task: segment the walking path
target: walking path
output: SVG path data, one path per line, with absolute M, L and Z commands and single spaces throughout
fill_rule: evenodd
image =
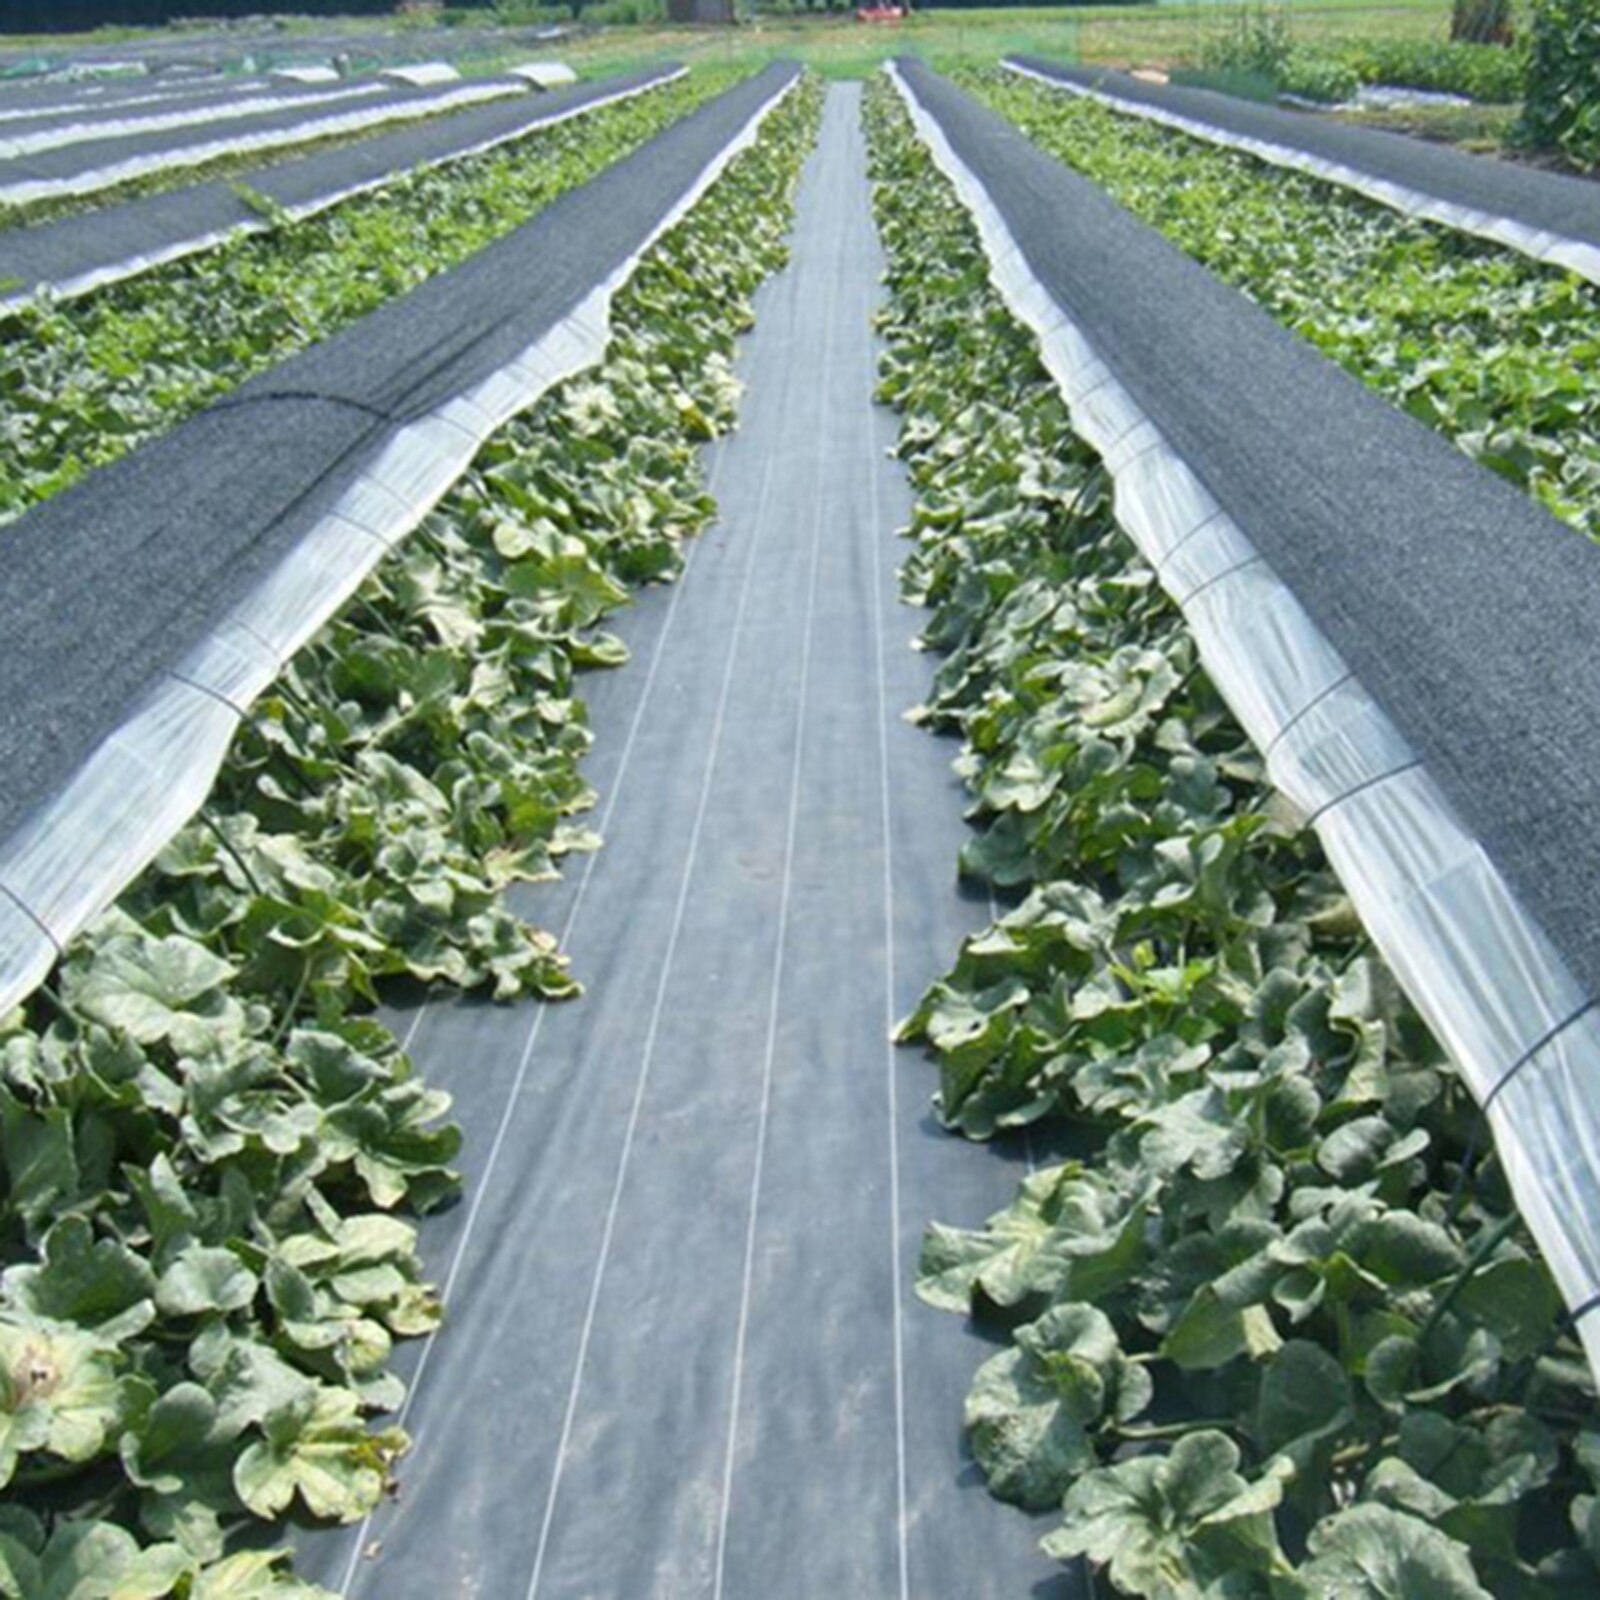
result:
M 437 1003 L 419 1019 L 411 1048 L 429 1078 L 455 1091 L 468 1135 L 468 1201 L 424 1232 L 451 1311 L 445 1333 L 411 1353 L 413 1454 L 402 1466 L 402 1495 L 361 1529 L 305 1540 L 306 1572 L 363 1600 L 853 1600 L 1059 1596 L 1076 1592 L 1038 1552 L 1026 1519 L 991 1500 L 960 1448 L 960 1401 L 984 1349 L 956 1318 L 922 1308 L 910 1291 L 920 1232 L 928 1218 L 974 1222 L 1012 1196 L 1018 1155 L 943 1135 L 927 1114 L 932 1071 L 887 1043 L 888 1031 L 987 909 L 958 895 L 953 869 L 963 830 L 950 747 L 900 720 L 926 692 L 929 663 L 908 648 L 918 619 L 897 603 L 894 576 L 908 492 L 888 450 L 895 419 L 871 405 L 876 349 L 869 329 L 882 264 L 870 213 L 857 86 L 835 86 L 801 192 L 791 265 L 764 289 L 740 366 L 748 385 L 741 428 L 707 463 L 722 512 L 676 587 L 648 594 L 627 622 L 632 664 L 589 681 L 605 847 L 533 901 L 540 923 L 559 931 L 589 994 L 571 1006 Z

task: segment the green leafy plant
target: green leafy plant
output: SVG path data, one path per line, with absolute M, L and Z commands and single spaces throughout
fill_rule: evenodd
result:
M 1061 1517 L 1045 1548 L 1063 1559 L 1085 1558 L 1123 1593 L 1155 1597 L 1577 1596 L 1595 1589 L 1593 1385 L 1548 1271 L 1517 1218 L 1481 1114 L 1379 960 L 1318 848 L 1268 789 L 1261 764 L 1207 678 L 1179 615 L 1115 521 L 1104 468 L 1081 443 L 1033 341 L 998 302 L 973 225 L 883 85 L 868 110 L 876 211 L 889 260 L 880 395 L 903 413 L 900 447 L 915 493 L 903 592 L 929 611 L 924 639 L 942 658 L 919 722 L 960 738 L 974 832 L 961 866 L 1007 902 L 902 1025 L 939 1066 L 938 1113 L 950 1129 L 981 1139 L 1048 1125 L 1076 1154 L 1033 1171 L 1012 1203 L 979 1227 L 932 1226 L 924 1239 L 918 1290 L 930 1304 L 973 1316 L 1006 1342 L 978 1372 L 966 1406 L 969 1442 L 996 1495 Z
M 1479 102 L 1509 104 L 1522 98 L 1525 60 L 1522 51 L 1499 43 L 1372 38 L 1344 40 L 1329 47 L 1329 53 L 1354 73 L 1360 83 L 1392 85 L 1462 95 Z
M 1558 151 L 1580 167 L 1600 165 L 1600 11 L 1588 0 L 1534 0 L 1530 30 L 1524 108 L 1518 136 L 1533 148 Z
M 1251 98 L 1260 97 L 1258 86 L 1332 104 L 1348 100 L 1362 84 L 1396 85 L 1460 94 L 1481 101 L 1510 102 L 1521 98 L 1523 71 L 1522 53 L 1508 48 L 1511 30 L 1495 26 L 1493 14 L 1506 15 L 1505 0 L 1459 0 L 1457 16 L 1469 11 L 1481 31 L 1463 33 L 1453 28 L 1450 39 L 1362 36 L 1345 39 L 1320 37 L 1312 44 L 1297 36 L 1289 13 L 1265 3 L 1237 8 L 1202 38 L 1197 74 L 1181 74 Z
M 1335 57 L 1295 48 L 1289 54 L 1276 77 L 1280 92 L 1321 103 L 1339 105 L 1353 98 L 1363 81 L 1354 66 Z
M 1207 35 L 1202 43 L 1200 65 L 1208 70 L 1252 73 L 1274 80 L 1278 78 L 1293 49 L 1293 36 L 1288 20 L 1280 9 L 1264 4 L 1242 6 L 1230 11 L 1221 27 Z
M 465 480 L 258 703 L 201 818 L 178 836 L 114 910 L 74 943 L 44 988 L 0 1023 L 0 1588 L 9 1597 L 312 1597 L 275 1553 L 230 1548 L 253 1521 L 361 1518 L 388 1489 L 408 1439 L 380 1418 L 405 1396 L 389 1360 L 395 1342 L 436 1328 L 442 1309 L 422 1275 L 414 1220 L 457 1192 L 448 1096 L 421 1083 L 371 1006 L 386 975 L 551 998 L 576 992 L 553 940 L 517 916 L 506 893 L 595 841 L 572 820 L 591 800 L 578 766 L 588 740 L 577 675 L 626 658 L 602 624 L 639 583 L 668 579 L 713 508 L 699 481 L 697 446 L 732 425 L 737 395 L 729 360 L 757 283 L 782 261 L 793 187 L 819 111 L 811 85 L 789 97 L 685 220 L 659 242 L 615 301 L 613 338 L 601 367 L 556 389 L 490 440 Z

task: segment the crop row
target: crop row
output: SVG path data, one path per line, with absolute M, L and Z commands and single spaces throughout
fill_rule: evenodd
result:
M 1527 491 L 1571 525 L 1600 540 L 1600 392 L 1586 376 L 1600 356 L 1600 290 L 1576 277 L 1450 230 L 1412 220 L 1328 183 L 1277 168 L 1001 71 L 958 74 L 961 81 L 1048 151 L 1099 184 L 1127 208 L 1367 384 Z
M 736 73 L 712 67 L 650 92 L 529 134 L 525 139 L 396 181 L 310 218 L 240 239 L 77 300 L 30 307 L 18 314 L 0 357 L 0 519 L 15 514 L 167 428 L 248 378 L 336 331 L 499 238 L 729 85 Z
M 469 111 L 487 102 L 476 102 L 465 107 L 443 109 L 419 104 L 414 117 L 330 132 L 313 124 L 300 136 L 282 145 L 224 150 L 197 162 L 165 164 L 84 192 L 53 194 L 26 201 L 0 201 L 0 230 L 36 225 L 202 182 L 258 172 L 263 168 L 349 145 L 422 122 L 446 122 L 460 110 Z
M 286 1574 L 280 1552 L 227 1549 L 253 1518 L 359 1519 L 383 1493 L 406 1436 L 369 1420 L 404 1398 L 388 1362 L 392 1341 L 434 1329 L 441 1307 L 422 1279 L 409 1213 L 429 1211 L 456 1191 L 447 1096 L 420 1083 L 373 1008 L 378 980 L 391 974 L 511 995 L 565 996 L 576 987 L 553 943 L 506 904 L 515 884 L 551 875 L 562 853 L 599 843 L 573 820 L 592 800 L 578 765 L 589 740 L 576 676 L 626 656 L 600 625 L 637 584 L 674 577 L 683 545 L 714 509 L 699 483 L 697 445 L 731 426 L 737 390 L 729 360 L 756 284 L 782 261 L 793 186 L 816 120 L 817 94 L 792 94 L 691 215 L 650 253 L 614 306 L 614 335 L 601 368 L 560 387 L 490 441 L 463 482 L 256 706 L 205 809 L 100 923 L 74 943 L 44 989 L 0 1023 L 0 1250 L 0 1595 L 291 1596 L 317 1593 Z
M 1085 1556 L 1123 1594 L 1334 1597 L 1588 1595 L 1597 1586 L 1595 1390 L 1549 1274 L 1514 1210 L 1481 1113 L 1384 968 L 1311 835 L 1275 803 L 1261 763 L 1209 680 L 1183 620 L 1113 518 L 1106 470 L 1078 439 L 1032 340 L 997 298 L 975 230 L 888 87 L 877 86 L 868 110 L 876 209 L 890 264 L 880 394 L 903 413 L 899 448 L 916 493 L 903 593 L 931 611 L 924 638 L 943 658 L 919 722 L 960 738 L 974 832 L 960 865 L 1011 900 L 901 1026 L 938 1062 L 938 1114 L 950 1129 L 981 1139 L 1031 1127 L 1042 1145 L 1075 1152 L 1034 1171 L 1011 1206 L 974 1230 L 934 1225 L 925 1238 L 918 1289 L 931 1304 L 973 1314 L 1006 1340 L 977 1373 L 965 1410 L 970 1443 L 994 1493 L 1030 1509 L 1061 1511 L 1045 1547 L 1064 1559 Z

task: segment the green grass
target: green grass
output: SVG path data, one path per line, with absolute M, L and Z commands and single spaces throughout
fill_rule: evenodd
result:
M 942 67 L 991 63 L 1006 52 L 1025 51 L 1059 58 L 1109 64 L 1167 64 L 1195 60 L 1206 38 L 1243 9 L 1235 0 L 1174 0 L 1165 4 L 922 11 L 898 24 L 860 25 L 850 14 L 760 15 L 731 30 L 646 25 L 607 27 L 552 48 L 586 76 L 633 68 L 668 57 L 759 62 L 795 56 L 826 77 L 863 76 L 894 54 L 914 52 Z M 1277 0 L 1303 42 L 1356 35 L 1367 39 L 1444 37 L 1451 0 Z M 106 30 L 90 35 L 33 40 L 54 55 L 88 39 L 152 42 L 174 35 L 173 30 Z M 354 46 L 377 23 L 394 23 L 393 17 L 348 24 Z M 451 29 L 437 28 L 438 52 L 451 55 Z M 475 57 L 479 65 L 501 64 L 510 56 Z M 285 30 L 285 43 L 292 43 L 293 28 Z M 30 42 L 8 38 L 8 46 Z
M 1206 37 L 1227 25 L 1242 7 L 1231 0 L 1176 0 L 1168 5 L 1039 7 L 922 11 L 897 24 L 859 24 L 850 15 L 758 16 L 734 30 L 677 29 L 664 26 L 608 29 L 567 44 L 562 52 L 580 71 L 606 71 L 671 54 L 687 60 L 798 58 L 826 77 L 864 76 L 893 54 L 916 53 L 943 68 L 992 63 L 1007 52 L 1030 52 L 1062 59 L 1111 64 L 1164 64 L 1195 59 Z M 1450 0 L 1391 0 L 1376 6 L 1369 0 L 1290 0 L 1284 6 L 1301 38 L 1442 38 L 1447 28 Z
M 1420 105 L 1416 106 L 1339 112 L 1338 120 L 1404 133 L 1431 141 L 1451 144 L 1480 153 L 1502 153 L 1507 150 L 1520 108 L 1513 105 Z

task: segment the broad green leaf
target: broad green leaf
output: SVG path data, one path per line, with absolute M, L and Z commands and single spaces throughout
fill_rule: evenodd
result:
M 244 1551 L 228 1556 L 207 1568 L 197 1576 L 189 1600 L 326 1600 L 330 1592 L 298 1580 L 284 1569 L 288 1558 L 282 1551 Z
M 108 1521 L 62 1521 L 38 1555 L 36 1572 L 29 1576 L 38 1587 L 17 1591 L 23 1600 L 158 1600 L 173 1593 L 179 1582 L 192 1570 L 192 1564 L 179 1548 L 165 1543 L 141 1548 L 130 1532 Z
M 1013 1348 L 990 1358 L 979 1370 L 966 1400 L 965 1421 L 971 1448 L 995 1495 L 1034 1511 L 1054 1506 L 1073 1479 L 1095 1463 L 1094 1448 L 1075 1412 L 1084 1408 L 1081 1384 L 1071 1386 L 1072 1401 L 1064 1400 L 1057 1382 L 1028 1351 Z
M 268 1415 L 263 1421 L 264 1437 L 246 1447 L 234 1467 L 234 1486 L 241 1499 L 257 1515 L 269 1519 L 281 1514 L 297 1497 L 312 1515 L 342 1522 L 356 1521 L 378 1503 L 391 1465 L 405 1447 L 405 1436 L 396 1428 L 371 1433 L 360 1418 L 354 1398 L 345 1391 L 324 1387 Z
M 69 1215 L 54 1224 L 43 1239 L 41 1262 L 8 1268 L 2 1277 L 6 1298 L 37 1316 L 93 1327 L 125 1312 L 152 1294 L 156 1282 L 145 1260 L 119 1241 L 109 1237 L 96 1238 L 92 1226 L 83 1216 Z
M 1111 1581 L 1121 1593 L 1167 1600 L 1205 1592 L 1230 1569 L 1240 1580 L 1247 1574 L 1283 1573 L 1288 1569 L 1270 1523 L 1287 1472 L 1276 1466 L 1255 1486 L 1239 1475 L 1240 1452 L 1224 1434 L 1201 1430 L 1179 1439 L 1166 1456 L 1145 1455 L 1083 1474 L 1065 1495 L 1063 1525 L 1043 1541 L 1048 1552 L 1063 1560 L 1081 1556 L 1107 1569 Z
M 230 964 L 192 940 L 176 936 L 157 940 L 135 935 L 116 935 L 95 950 L 93 961 L 80 970 L 69 966 L 67 990 L 72 1002 L 91 1019 L 122 1030 L 143 1044 L 156 1043 L 178 1033 L 197 1008 L 234 974 Z
M 41 1319 L 9 1320 L 0 1315 L 0 1482 L 10 1478 L 22 1451 L 44 1450 L 69 1462 L 84 1462 L 97 1455 L 124 1407 L 116 1351 L 95 1336 L 74 1327 Z
M 1489 1592 L 1480 1585 L 1465 1548 L 1415 1517 L 1375 1504 L 1355 1506 L 1322 1522 L 1312 1530 L 1309 1541 L 1310 1560 L 1298 1570 L 1299 1579 L 1316 1600 L 1490 1600 Z
M 232 1250 L 191 1245 L 177 1257 L 162 1276 L 156 1288 L 156 1301 L 160 1311 L 169 1316 L 189 1316 L 236 1311 L 248 1306 L 256 1292 L 258 1281 Z

